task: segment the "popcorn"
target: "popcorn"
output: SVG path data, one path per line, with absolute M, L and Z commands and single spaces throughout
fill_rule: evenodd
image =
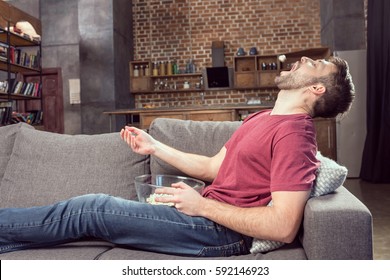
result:
M 278 57 L 279 61 L 283 63 L 284 62 L 286 61 L 286 56 L 284 55 L 279 55 Z
M 150 195 L 146 200 L 147 203 L 154 205 L 161 205 L 174 206 L 174 203 L 170 202 L 166 203 L 162 202 L 159 202 L 155 201 L 155 198 L 159 197 L 170 196 L 172 195 L 164 194 L 158 194 L 154 193 Z

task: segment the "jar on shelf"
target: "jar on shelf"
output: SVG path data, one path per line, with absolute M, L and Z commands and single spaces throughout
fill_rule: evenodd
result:
M 144 68 L 145 72 L 144 70 L 145 74 L 144 72 L 145 76 L 150 76 L 150 71 L 149 64 L 148 64 L 146 65 L 145 66 L 145 70 Z
M 153 73 L 152 71 L 153 75 L 154 76 L 158 76 L 158 72 L 159 74 L 158 69 L 158 62 L 154 62 L 153 65 Z
M 135 64 L 133 73 L 134 77 L 139 77 L 139 72 L 138 65 L 136 65 Z

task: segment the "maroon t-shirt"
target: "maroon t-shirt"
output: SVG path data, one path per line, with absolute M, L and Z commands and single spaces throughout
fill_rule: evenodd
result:
M 297 191 L 310 190 L 316 177 L 316 171 L 319 165 L 316 155 L 317 149 L 314 124 L 312 118 L 306 114 L 278 115 L 270 115 L 271 111 L 265 110 L 254 114 L 248 117 L 225 145 L 227 151 L 217 176 L 211 185 L 203 189 L 202 195 L 206 197 L 241 207 L 249 207 L 267 205 L 271 199 L 271 192 L 280 191 Z

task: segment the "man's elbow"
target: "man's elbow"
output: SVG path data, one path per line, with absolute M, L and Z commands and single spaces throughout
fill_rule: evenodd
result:
M 284 226 L 282 230 L 278 231 L 278 241 L 280 241 L 286 243 L 292 243 L 295 239 L 298 232 L 299 226 L 295 225 L 288 225 Z
M 209 182 L 213 182 L 213 181 L 216 177 L 219 169 L 209 165 L 210 166 L 204 166 L 204 168 L 201 174 L 202 178 L 202 180 Z
M 216 177 L 214 173 L 210 172 L 210 170 L 206 169 L 201 172 L 200 173 L 198 177 L 200 179 L 206 182 L 210 182 L 211 184 L 215 178 Z
M 295 240 L 297 232 L 295 232 L 290 234 L 282 236 L 281 236 L 279 241 L 283 242 L 284 243 L 291 243 Z

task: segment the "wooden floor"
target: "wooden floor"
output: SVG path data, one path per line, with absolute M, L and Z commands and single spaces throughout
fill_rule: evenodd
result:
M 374 251 L 374 260 L 390 260 L 390 184 L 374 184 L 363 181 L 359 179 L 347 179 L 344 186 L 358 198 L 368 207 L 372 214 L 373 218 Z

